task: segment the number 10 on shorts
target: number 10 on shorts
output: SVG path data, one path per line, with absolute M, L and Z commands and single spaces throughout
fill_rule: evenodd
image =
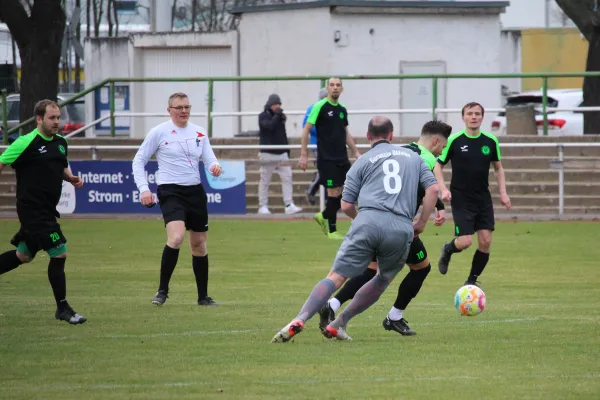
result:
M 385 175 L 383 179 L 383 183 L 385 191 L 389 194 L 396 194 L 400 193 L 402 186 L 402 182 L 401 177 L 397 174 L 400 172 L 400 168 L 399 163 L 395 160 L 386 160 L 382 165 L 383 171 Z

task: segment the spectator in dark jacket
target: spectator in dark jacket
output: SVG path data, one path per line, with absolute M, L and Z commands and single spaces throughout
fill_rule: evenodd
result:
M 293 214 L 301 211 L 302 209 L 296 206 L 293 202 L 292 170 L 289 164 L 289 150 L 285 149 L 261 149 L 259 154 L 260 166 L 259 199 L 258 214 L 270 214 L 268 207 L 268 190 L 272 175 L 275 171 L 279 174 L 282 184 L 282 190 L 285 209 L 285 214 Z M 276 94 L 271 94 L 265 104 L 264 111 L 259 115 L 260 141 L 260 145 L 287 145 L 288 141 L 285 124 L 287 118 L 281 107 L 281 98 Z

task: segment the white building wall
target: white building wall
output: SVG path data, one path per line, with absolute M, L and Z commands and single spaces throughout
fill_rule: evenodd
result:
M 205 34 L 194 33 L 144 34 L 133 35 L 129 38 L 108 38 L 86 40 L 85 51 L 86 70 L 85 85 L 89 87 L 107 78 L 190 78 L 221 77 L 238 76 L 239 70 L 237 59 L 237 32 Z M 132 113 L 158 113 L 162 116 L 118 117 L 116 121 L 117 129 L 116 134 L 134 137 L 144 137 L 153 126 L 167 119 L 167 102 L 169 95 L 175 92 L 184 92 L 189 96 L 192 107 L 192 113 L 208 113 L 208 82 L 124 82 L 115 84 L 117 95 L 115 104 L 117 113 L 125 107 Z M 239 110 L 238 84 L 234 82 L 214 82 L 213 112 L 230 112 Z M 238 118 L 214 118 L 213 131 L 215 137 L 231 137 L 239 132 Z M 92 94 L 86 96 L 86 106 L 87 120 L 92 122 L 97 113 L 99 99 L 106 104 L 109 89 L 105 89 L 99 96 Z M 207 117 L 192 116 L 191 121 L 208 129 Z M 107 129 L 91 131 L 87 135 L 107 135 L 111 132 Z M 105 104 L 103 114 L 109 113 Z
M 240 43 L 241 76 L 322 75 L 332 70 L 329 65 L 332 46 L 329 9 L 325 8 L 243 14 L 239 25 Z M 273 92 L 281 96 L 283 110 L 305 110 L 313 103 L 317 101 L 321 81 L 255 81 L 257 82 L 242 82 L 241 105 L 243 111 L 256 111 L 256 116 L 242 117 L 242 131 L 258 131 L 258 115 L 263 109 L 268 96 Z M 295 116 L 288 115 L 286 126 L 290 136 L 300 136 L 303 115 Z
M 157 35 L 133 35 L 129 49 L 129 57 L 134 77 L 159 78 L 181 78 L 228 77 L 237 76 L 239 69 L 237 61 L 237 33 L 232 31 L 225 33 L 204 34 L 196 33 L 173 33 Z M 192 113 L 208 113 L 208 82 L 151 82 L 131 83 L 132 112 L 155 113 L 166 113 L 168 96 L 175 92 L 183 92 L 187 94 L 192 105 Z M 213 92 L 213 112 L 227 112 L 238 111 L 238 84 L 234 82 L 215 82 Z M 232 137 L 239 132 L 238 117 L 218 117 L 213 120 L 213 137 Z M 132 137 L 144 137 L 151 128 L 169 117 L 137 117 L 132 119 Z M 206 116 L 192 116 L 189 120 L 208 129 L 208 122 Z
M 128 52 L 129 42 L 128 38 L 122 37 L 120 38 L 89 38 L 84 43 L 84 59 L 86 64 L 84 82 L 85 87 L 90 87 L 98 83 L 107 78 L 129 78 L 131 76 L 130 66 L 128 60 Z M 98 95 L 100 101 L 106 103 L 109 91 L 108 85 L 101 89 L 99 95 L 95 93 L 91 93 L 85 96 L 86 122 L 91 122 L 99 117 L 108 113 L 108 110 L 100 111 L 97 106 Z M 86 137 L 106 135 L 110 134 L 109 126 L 110 121 L 106 120 L 96 127 L 86 130 Z M 123 126 L 130 126 L 130 118 L 120 117 L 115 120 L 116 125 Z M 118 132 L 121 135 L 129 135 L 129 129 L 125 129 Z M 123 84 L 117 84 L 121 87 L 129 85 L 125 83 Z M 120 107 L 118 99 L 115 106 Z
M 328 7 L 307 10 L 267 12 L 244 14 L 240 23 L 241 47 L 241 71 L 243 76 L 270 75 L 322 75 L 426 73 L 500 73 L 500 23 L 498 15 L 428 15 L 410 14 L 382 15 L 330 14 Z M 352 115 L 352 110 L 365 109 L 431 108 L 431 80 L 411 81 L 366 81 L 346 80 L 341 100 L 350 112 L 350 129 L 356 135 L 364 135 L 370 115 Z M 242 111 L 261 110 L 268 95 L 276 91 L 282 98 L 284 110 L 302 110 L 315 101 L 319 85 L 315 82 L 255 82 L 242 84 Z M 500 80 L 481 80 L 453 79 L 439 82 L 439 107 L 458 108 L 470 101 L 479 101 L 487 107 L 499 107 L 501 103 Z M 414 135 L 418 133 L 423 122 L 431 118 L 430 112 L 418 115 L 392 116 L 397 134 Z M 298 136 L 301 132 L 301 116 L 288 118 L 287 128 L 289 136 Z M 462 123 L 459 114 L 439 115 L 458 129 Z M 243 119 L 242 130 L 257 130 L 257 117 Z M 307 29 L 308 20 L 314 28 Z M 338 34 L 340 39 L 337 43 L 333 40 Z M 430 26 L 438 26 L 434 33 Z
M 331 57 L 331 70 L 344 74 L 375 74 L 492 73 L 499 73 L 500 30 L 498 15 L 410 15 L 372 15 L 368 18 L 358 15 L 340 15 L 332 14 L 332 31 L 340 31 L 347 45 L 334 47 Z M 431 79 L 415 81 L 347 81 L 343 101 L 349 110 L 358 109 L 432 108 Z M 498 107 L 500 103 L 500 84 L 498 80 L 481 80 L 451 79 L 439 81 L 438 107 L 457 108 L 470 101 L 477 101 L 488 107 Z M 419 134 L 421 125 L 431 118 L 431 113 L 402 116 L 396 115 L 393 119 L 397 134 L 414 136 Z M 352 130 L 361 134 L 365 132 L 370 115 L 352 116 Z M 461 123 L 460 114 L 441 115 L 441 118 L 458 128 Z M 472 41 L 464 39 L 477 37 Z M 435 31 L 430 26 L 437 26 Z
M 521 73 L 522 59 L 521 34 L 521 30 L 503 30 L 501 34 L 501 43 L 500 64 L 501 73 Z M 507 78 L 501 80 L 503 88 L 503 97 L 512 92 L 520 92 L 522 80 L 521 78 Z

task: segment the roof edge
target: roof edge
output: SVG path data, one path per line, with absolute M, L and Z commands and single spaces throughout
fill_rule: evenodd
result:
M 396 8 L 429 9 L 434 8 L 457 9 L 470 9 L 474 8 L 485 9 L 502 9 L 509 6 L 509 1 L 415 1 L 390 1 L 380 0 L 376 1 L 360 0 L 319 0 L 299 3 L 279 4 L 272 4 L 247 7 L 235 7 L 229 10 L 230 14 L 237 15 L 247 13 L 311 9 L 329 7 L 358 7 L 381 8 Z

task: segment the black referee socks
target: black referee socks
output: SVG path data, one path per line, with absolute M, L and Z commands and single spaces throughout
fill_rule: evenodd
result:
M 0 254 L 0 275 L 1 275 L 14 269 L 23 263 L 19 259 L 16 254 L 16 250 L 12 250 L 4 253 Z
M 193 263 L 192 263 L 194 275 L 195 275 L 198 293 L 198 299 L 201 300 L 207 297 L 208 273 L 208 255 L 203 256 L 193 256 Z

